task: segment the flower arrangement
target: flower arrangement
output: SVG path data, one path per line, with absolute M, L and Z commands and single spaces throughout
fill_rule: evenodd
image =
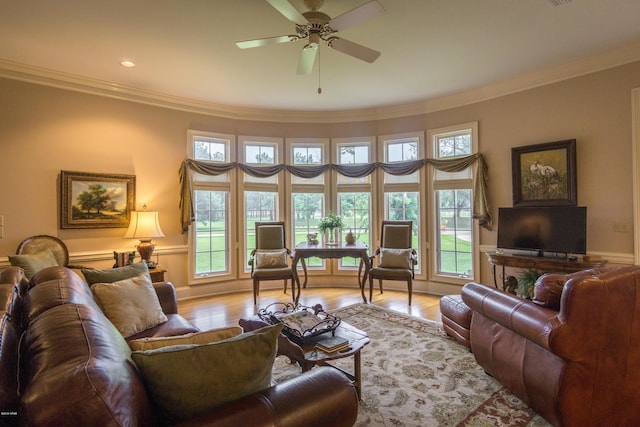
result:
M 319 232 L 324 232 L 327 230 L 331 231 L 335 229 L 339 229 L 341 230 L 344 226 L 344 224 L 341 217 L 335 214 L 334 212 L 330 211 L 327 217 L 322 217 L 318 225 Z

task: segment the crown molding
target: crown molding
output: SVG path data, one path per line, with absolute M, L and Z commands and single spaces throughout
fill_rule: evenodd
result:
M 186 98 L 155 91 L 146 90 L 24 64 L 0 59 L 0 77 L 84 93 L 188 112 L 238 120 L 243 120 L 290 123 L 333 123 L 371 121 L 414 116 L 480 102 L 600 71 L 640 60 L 640 40 L 611 50 L 503 81 L 479 87 L 458 93 L 409 103 L 352 110 L 314 111 L 282 110 L 223 105 L 197 99 Z

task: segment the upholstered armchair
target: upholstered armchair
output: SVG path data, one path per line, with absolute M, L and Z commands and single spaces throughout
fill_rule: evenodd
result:
M 640 426 L 640 316 L 640 265 L 602 270 L 589 270 L 568 275 L 550 274 L 541 277 L 535 285 L 533 301 L 529 301 L 481 284 L 469 283 L 464 286 L 461 293 L 463 301 L 473 312 L 470 331 L 471 348 L 476 360 L 482 368 L 552 424 L 558 426 Z
M 248 263 L 251 268 L 251 276 L 253 283 L 253 288 L 254 304 L 257 304 L 257 297 L 259 293 L 260 282 L 270 280 L 284 280 L 284 292 L 286 293 L 288 280 L 292 280 L 292 297 L 295 302 L 294 274 L 291 264 L 292 252 L 286 247 L 285 230 L 285 226 L 284 222 L 279 221 L 277 222 L 255 222 L 255 229 L 256 249 L 252 250 Z
M 383 293 L 383 280 L 407 281 L 409 305 L 411 305 L 412 299 L 412 281 L 414 277 L 414 268 L 417 263 L 417 252 L 412 247 L 412 221 L 399 221 L 383 220 L 381 232 L 381 247 L 377 249 L 372 255 L 369 260 L 372 267 L 369 273 L 369 300 L 372 301 L 373 291 L 373 281 L 377 279 L 379 284 L 380 293 Z M 374 267 L 374 262 L 377 258 L 377 263 Z

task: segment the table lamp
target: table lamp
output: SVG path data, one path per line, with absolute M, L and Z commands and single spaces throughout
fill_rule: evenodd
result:
M 157 265 L 151 259 L 155 246 L 151 241 L 152 238 L 164 236 L 159 223 L 157 211 L 133 211 L 131 214 L 131 220 L 127 231 L 124 238 L 136 238 L 140 240 L 137 249 L 143 261 L 147 264 L 149 268 L 153 268 Z M 146 205 L 142 207 L 145 209 Z

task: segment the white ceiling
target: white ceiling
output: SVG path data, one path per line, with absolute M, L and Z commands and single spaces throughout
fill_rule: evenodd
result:
M 106 84 L 226 106 L 305 111 L 338 111 L 404 104 L 446 96 L 542 72 L 626 46 L 637 46 L 640 41 L 640 0 L 577 0 L 555 7 L 550 0 L 379 0 L 387 12 L 382 16 L 336 35 L 382 52 L 378 61 L 369 64 L 323 46 L 320 51 L 320 80 L 323 94 L 318 94 L 318 62 L 309 76 L 296 76 L 298 55 L 305 43 L 301 41 L 242 50 L 235 46 L 236 41 L 294 33 L 294 25 L 263 0 L 0 0 L 0 68 L 24 66 L 83 78 Z M 333 18 L 361 4 L 366 0 L 326 0 L 322 10 Z M 130 58 L 138 65 L 128 70 L 118 64 L 121 58 Z M 303 0 L 290 0 L 301 12 L 305 11 Z

